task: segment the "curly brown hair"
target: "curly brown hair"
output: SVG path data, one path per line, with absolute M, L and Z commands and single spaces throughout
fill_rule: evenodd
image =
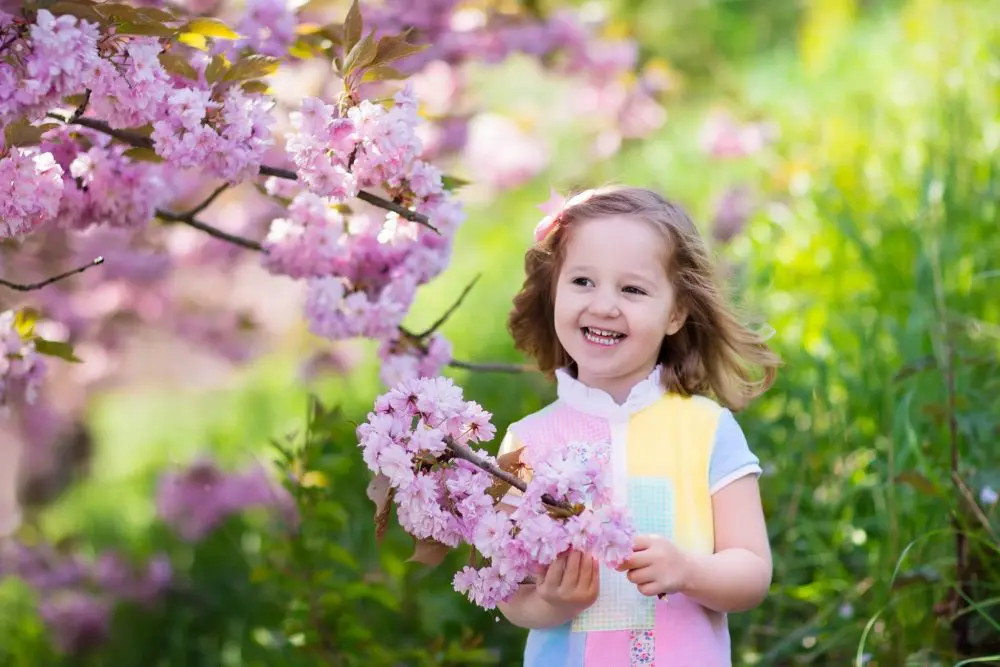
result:
M 650 190 L 636 187 L 613 186 L 595 190 L 589 197 L 564 209 L 554 230 L 525 254 L 525 280 L 514 300 L 508 323 L 516 348 L 535 360 L 539 370 L 551 377 L 555 370 L 573 363 L 556 335 L 554 315 L 556 281 L 564 259 L 566 242 L 577 220 L 616 216 L 634 216 L 652 223 L 663 232 L 670 250 L 666 269 L 677 295 L 677 306 L 686 313 L 685 323 L 676 334 L 665 337 L 658 358 L 663 368 L 662 382 L 666 390 L 683 395 L 709 395 L 733 411 L 741 409 L 771 386 L 781 361 L 766 343 L 764 337 L 743 324 L 732 306 L 728 305 L 717 286 L 713 262 L 696 226 L 681 207 Z

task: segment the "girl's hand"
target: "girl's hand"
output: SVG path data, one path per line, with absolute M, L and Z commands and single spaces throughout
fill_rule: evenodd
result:
M 553 607 L 578 613 L 586 609 L 596 601 L 599 591 L 599 565 L 596 558 L 572 549 L 561 554 L 546 568 L 536 576 L 536 592 L 546 602 Z
M 617 567 L 617 571 L 628 571 L 628 580 L 637 585 L 639 592 L 647 596 L 664 596 L 684 590 L 690 568 L 689 559 L 683 551 L 665 538 L 655 535 L 640 535 L 635 538 L 632 555 Z

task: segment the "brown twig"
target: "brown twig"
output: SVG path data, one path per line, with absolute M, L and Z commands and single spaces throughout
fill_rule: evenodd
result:
M 218 187 L 203 201 L 185 214 L 184 215 L 191 218 L 198 215 L 210 206 L 221 193 L 230 187 L 228 183 L 225 183 Z
M 182 223 L 204 232 L 213 237 L 248 249 L 260 252 L 267 252 L 259 242 L 229 233 L 198 220 L 189 213 L 180 214 L 166 210 L 157 209 L 155 215 L 165 221 Z
M 71 123 L 75 123 L 79 121 L 88 108 L 92 92 L 90 88 L 85 89 L 84 99 L 74 112 L 68 121 Z
M 453 359 L 447 365 L 451 367 L 465 370 L 483 372 L 520 373 L 531 372 L 536 369 L 530 365 L 518 364 L 492 363 L 481 363 L 467 362 Z
M 523 493 L 527 491 L 527 485 L 515 475 L 503 470 L 493 463 L 479 458 L 471 450 L 468 446 L 457 442 L 451 437 L 447 437 L 445 441 L 447 446 L 447 450 L 453 457 L 467 461 L 486 472 L 518 489 Z M 579 513 L 578 509 L 565 502 L 556 500 L 546 493 L 541 498 L 543 502 L 562 516 L 572 516 Z
M 97 257 L 89 263 L 71 270 L 35 283 L 21 284 L 0 279 L 0 284 L 11 289 L 24 292 L 41 289 L 49 285 L 79 273 L 81 273 L 92 267 L 104 263 L 104 257 Z
M 67 124 L 72 123 L 103 133 L 130 145 L 141 148 L 153 149 L 154 145 L 150 138 L 131 131 L 111 128 L 108 123 L 96 119 L 81 117 L 75 117 L 67 118 L 62 115 L 50 112 L 47 116 Z M 394 202 L 369 192 L 363 190 L 358 193 L 357 198 L 375 206 L 397 214 L 406 219 L 424 226 L 439 234 L 437 228 L 432 225 L 426 215 L 418 213 Z M 292 170 L 266 165 L 260 165 L 259 174 L 267 176 L 273 176 L 288 180 L 298 180 L 296 172 Z
M 481 274 L 477 274 L 462 291 L 456 300 L 432 325 L 422 332 L 414 335 L 419 339 L 423 339 L 430 335 L 439 329 L 461 305 L 464 300 L 481 276 Z
M 419 214 L 396 203 L 366 191 L 362 190 L 357 193 L 357 198 L 375 206 L 395 213 L 401 217 L 424 226 L 428 228 L 436 233 L 440 233 L 438 229 L 430 223 L 428 218 L 425 215 Z

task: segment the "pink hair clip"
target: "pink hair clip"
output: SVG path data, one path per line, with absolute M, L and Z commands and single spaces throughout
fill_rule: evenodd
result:
M 558 225 L 566 209 L 585 201 L 595 194 L 595 190 L 591 189 L 586 190 L 572 197 L 567 200 L 550 187 L 550 199 L 537 207 L 547 215 L 535 226 L 534 237 L 536 242 L 541 243 Z

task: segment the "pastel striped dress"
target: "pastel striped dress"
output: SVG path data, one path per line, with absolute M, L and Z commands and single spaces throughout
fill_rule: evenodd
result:
M 758 458 L 751 452 L 741 430 L 729 410 L 704 397 L 684 397 L 665 392 L 659 381 L 660 367 L 635 386 L 625 402 L 619 405 L 605 392 L 587 387 L 564 370 L 556 371 L 558 398 L 551 405 L 511 425 L 502 441 L 499 454 L 527 448 L 559 447 L 575 441 L 606 444 L 595 454 L 610 468 L 615 502 L 627 503 L 639 533 L 660 534 L 688 551 L 710 553 L 715 549 L 711 495 L 741 476 L 761 473 Z M 530 630 L 525 648 L 524 667 L 730 667 L 732 663 L 727 618 L 677 593 L 664 600 L 642 595 L 623 573 L 601 566 L 598 602 L 573 620 L 558 628 Z M 520 492 L 514 488 L 503 501 L 516 506 Z M 521 472 L 529 480 L 531 471 Z

